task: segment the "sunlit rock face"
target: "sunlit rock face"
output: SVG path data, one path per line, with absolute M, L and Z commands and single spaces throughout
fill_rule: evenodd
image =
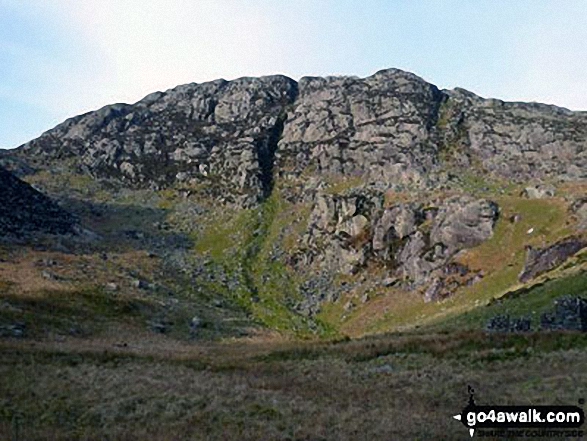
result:
M 390 68 L 367 78 L 345 77 L 306 77 L 297 82 L 282 75 L 182 85 L 168 91 L 153 93 L 133 105 L 115 104 L 68 120 L 9 155 L 26 157 L 28 163 L 42 167 L 54 161 L 68 160 L 70 166 L 96 177 L 118 180 L 129 186 L 160 188 L 181 183 L 210 187 L 210 194 L 228 203 L 250 206 L 263 200 L 271 191 L 276 181 L 302 178 L 307 187 L 316 186 L 322 181 L 341 177 L 358 179 L 375 189 L 417 189 L 438 187 L 447 181 L 446 160 L 453 165 L 513 180 L 546 179 L 584 179 L 587 168 L 587 115 L 541 104 L 507 103 L 492 99 L 484 99 L 464 90 L 442 91 L 413 74 Z

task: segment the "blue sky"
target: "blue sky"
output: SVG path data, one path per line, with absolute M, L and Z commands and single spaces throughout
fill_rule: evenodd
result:
M 184 83 L 281 73 L 297 79 L 302 76 L 343 74 L 367 76 L 382 68 L 395 67 L 411 71 L 442 88 L 464 87 L 480 95 L 510 100 L 539 101 L 587 111 L 587 2 L 582 0 L 295 0 L 0 0 L 0 147 L 15 147 L 35 137 L 67 118 L 115 102 L 134 102 L 151 92 Z

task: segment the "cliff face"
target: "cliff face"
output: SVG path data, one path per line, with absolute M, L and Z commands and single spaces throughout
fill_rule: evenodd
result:
M 481 170 L 519 182 L 530 180 L 553 178 L 565 180 L 583 179 L 587 177 L 587 154 L 585 148 L 587 144 L 587 114 L 583 112 L 574 112 L 548 105 L 533 103 L 510 103 L 492 99 L 482 99 L 468 92 L 458 89 L 447 93 L 448 99 L 441 115 L 440 125 L 444 128 L 443 138 L 447 147 L 454 146 L 456 155 L 465 166 L 480 165 Z
M 59 175 L 89 176 L 111 193 L 118 191 L 181 195 L 181 200 L 163 201 L 169 214 L 167 228 L 177 228 L 194 238 L 195 262 L 175 254 L 169 258 L 198 283 L 235 293 L 256 312 L 275 301 L 271 294 L 287 285 L 289 292 L 280 302 L 296 314 L 315 317 L 324 303 L 351 298 L 345 311 L 354 309 L 359 291 L 363 302 L 379 288 L 418 292 L 427 302 L 444 298 L 487 277 L 487 268 L 463 254 L 494 238 L 497 222 L 506 222 L 504 210 L 519 217 L 518 204 L 505 196 L 520 197 L 516 185 L 583 185 L 587 176 L 587 114 L 551 106 L 484 99 L 461 89 L 443 91 L 412 74 L 391 68 L 364 79 L 352 77 L 302 78 L 299 82 L 279 76 L 190 84 L 150 95 L 133 105 L 118 104 L 72 118 L 15 151 L 4 153 L 3 163 L 24 175 L 37 176 L 58 197 L 61 191 L 54 184 Z M 240 222 L 242 212 L 255 213 L 254 221 Z M 226 237 L 237 238 L 219 249 Z
M 116 104 L 69 120 L 22 147 L 22 154 L 31 159 L 54 161 L 70 159 L 76 169 L 96 177 L 117 180 L 134 187 L 158 188 L 181 182 L 210 184 L 219 189 L 218 196 L 246 207 L 271 190 L 274 149 L 282 129 L 286 106 L 292 104 L 297 92 L 297 84 L 288 78 L 276 76 L 261 78 L 245 78 L 229 82 L 221 80 L 203 84 L 184 85 L 163 93 L 153 93 L 134 105 Z
M 445 97 L 436 87 L 411 74 L 395 70 L 380 72 L 366 79 L 348 78 L 303 78 L 299 85 L 299 95 L 289 114 L 278 150 L 279 160 L 276 168 L 282 176 L 298 176 L 305 173 L 323 177 L 345 176 L 362 178 L 369 183 L 382 188 L 403 183 L 417 187 L 424 186 L 433 182 L 432 174 L 437 168 L 439 146 L 436 140 L 436 127 L 439 109 Z

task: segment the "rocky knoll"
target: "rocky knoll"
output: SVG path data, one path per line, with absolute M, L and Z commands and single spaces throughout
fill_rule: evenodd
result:
M 406 288 L 425 291 L 426 300 L 435 300 L 449 295 L 452 289 L 462 284 L 471 282 L 480 275 L 471 273 L 469 269 L 452 261 L 453 257 L 461 250 L 478 245 L 492 236 L 494 226 L 499 214 L 497 205 L 491 201 L 464 196 L 438 200 L 394 204 L 385 209 L 383 196 L 372 194 L 368 196 L 362 191 L 358 190 L 346 195 L 319 195 L 310 217 L 308 230 L 302 238 L 303 247 L 301 252 L 305 264 L 316 262 L 320 268 L 330 273 L 353 273 L 371 262 L 379 262 L 388 268 L 387 275 L 393 277 Z
M 76 219 L 50 199 L 0 166 L 0 239 L 12 236 L 21 237 L 27 233 L 38 232 L 54 234 L 65 234 L 75 232 Z

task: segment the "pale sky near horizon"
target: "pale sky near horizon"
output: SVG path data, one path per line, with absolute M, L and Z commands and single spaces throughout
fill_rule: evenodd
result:
M 155 90 L 164 90 L 183 83 L 282 73 L 296 79 L 306 75 L 349 75 L 368 76 L 380 69 L 394 67 L 413 72 L 441 88 L 463 87 L 483 96 L 515 101 L 539 101 L 579 110 L 587 110 L 587 0 L 295 0 L 0 0 L 0 147 L 12 148 L 34 138 L 69 117 L 116 102 L 134 102 Z

